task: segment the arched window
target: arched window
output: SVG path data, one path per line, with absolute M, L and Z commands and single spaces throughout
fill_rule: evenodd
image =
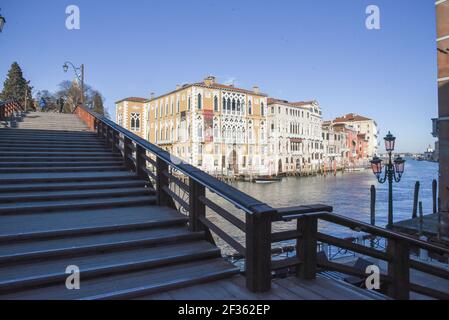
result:
M 198 99 L 198 109 L 201 110 L 202 108 L 202 95 L 200 94 L 199 93 L 197 97 Z
M 222 105 L 222 109 L 225 110 L 226 110 L 226 98 L 223 97 Z
M 131 131 L 140 131 L 140 113 L 131 113 L 131 117 L 130 122 Z
M 249 101 L 248 106 L 248 114 L 251 115 L 252 113 L 252 103 L 253 102 Z
M 216 95 L 214 98 L 214 111 L 217 112 L 219 111 L 218 101 L 218 97 Z
M 232 111 L 235 111 L 236 109 L 236 101 L 234 98 L 232 101 Z
M 227 100 L 227 110 L 230 111 L 231 109 L 231 101 L 229 97 Z
M 241 104 L 239 99 L 237 102 L 237 112 L 240 113 L 241 109 Z
M 177 100 L 177 113 L 181 112 L 180 111 L 180 102 L 181 101 Z
M 197 130 L 197 134 L 198 138 L 199 138 L 201 139 L 203 135 L 203 130 L 201 125 L 199 125 Z
M 191 108 L 191 98 L 189 95 L 188 100 L 188 110 L 192 109 Z
M 265 114 L 264 104 L 262 101 L 261 106 L 261 115 L 264 116 Z

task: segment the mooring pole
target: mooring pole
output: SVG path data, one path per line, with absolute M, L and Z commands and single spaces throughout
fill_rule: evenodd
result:
M 418 180 L 415 185 L 414 192 L 413 209 L 412 216 L 413 220 L 415 218 L 417 218 L 418 203 L 419 191 L 420 187 L 420 183 Z

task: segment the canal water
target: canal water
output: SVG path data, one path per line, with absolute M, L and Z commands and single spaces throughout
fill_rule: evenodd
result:
M 388 184 L 379 184 L 370 169 L 360 172 L 337 173 L 337 176 L 293 177 L 285 178 L 282 182 L 270 184 L 257 184 L 246 182 L 234 182 L 233 186 L 250 195 L 276 208 L 320 203 L 333 206 L 334 212 L 351 218 L 370 223 L 370 185 L 375 185 L 377 190 L 376 213 L 376 225 L 384 227 L 387 223 L 388 197 Z M 400 183 L 394 183 L 393 197 L 394 201 L 394 221 L 398 221 L 411 218 L 412 214 L 414 186 L 417 180 L 421 183 L 419 198 L 423 203 L 424 214 L 430 214 L 432 210 L 432 180 L 438 177 L 438 164 L 429 162 L 407 159 L 404 174 Z M 319 228 L 327 233 L 342 237 L 357 236 L 354 231 L 325 222 L 320 222 Z M 210 218 L 240 240 L 244 241 L 243 235 L 230 226 L 226 222 L 214 216 Z M 244 220 L 244 215 L 230 205 L 214 196 L 214 201 L 218 202 Z M 275 231 L 290 230 L 295 226 L 290 223 L 277 223 L 274 227 Z

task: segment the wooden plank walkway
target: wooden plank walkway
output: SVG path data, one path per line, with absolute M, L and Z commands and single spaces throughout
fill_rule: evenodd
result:
M 245 286 L 245 279 L 241 276 L 237 276 L 227 279 L 169 291 L 162 293 L 139 297 L 138 300 L 376 300 L 389 299 L 378 294 L 373 294 L 366 290 L 360 289 L 343 282 L 319 277 L 314 280 L 301 280 L 295 277 L 291 277 L 273 280 L 272 289 L 266 293 L 253 293 L 247 290 Z

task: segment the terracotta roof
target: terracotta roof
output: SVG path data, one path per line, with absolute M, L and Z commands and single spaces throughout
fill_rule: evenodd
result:
M 238 92 L 256 95 L 263 96 L 268 96 L 265 94 L 260 92 L 258 93 L 254 91 L 240 88 L 235 87 L 231 85 L 226 85 L 217 83 L 213 83 L 210 85 L 206 85 L 205 81 L 201 82 L 193 84 L 193 85 L 198 86 L 209 88 L 220 89 L 224 89 Z
M 268 105 L 273 104 L 279 104 L 286 105 L 292 107 L 302 107 L 306 105 L 310 105 L 312 103 L 305 103 L 301 105 L 298 103 L 288 102 L 290 101 L 279 99 L 273 98 L 269 98 L 268 101 Z
M 145 98 L 137 97 L 127 97 L 129 98 L 125 98 L 120 100 L 116 102 L 116 104 L 124 101 L 136 102 L 143 103 L 148 102 L 149 100 Z
M 147 102 L 159 99 L 185 89 L 189 87 L 196 86 L 207 88 L 216 89 L 221 89 L 244 93 L 261 96 L 266 97 L 267 97 L 267 94 L 261 93 L 262 92 L 257 93 L 254 91 L 244 89 L 235 87 L 231 85 L 227 85 L 221 84 L 215 82 L 210 85 L 205 85 L 207 84 L 204 81 L 190 84 L 185 84 L 181 86 L 175 90 L 169 92 L 156 97 L 152 99 L 145 101 Z
M 363 121 L 372 120 L 372 119 L 362 116 L 355 114 L 351 113 L 341 117 L 339 117 L 334 120 L 334 122 L 346 122 Z
M 303 101 L 299 102 L 293 102 L 292 104 L 296 106 L 302 106 L 311 105 L 315 103 L 317 101 Z

